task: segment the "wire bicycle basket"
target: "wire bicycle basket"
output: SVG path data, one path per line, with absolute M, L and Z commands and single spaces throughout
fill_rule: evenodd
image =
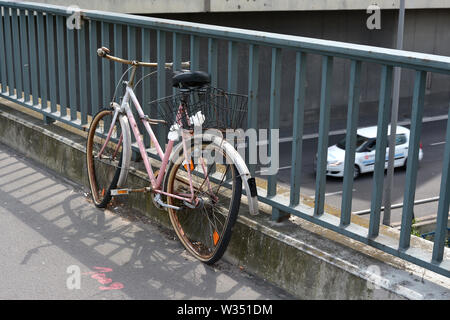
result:
M 195 126 L 199 126 L 203 129 L 213 128 L 223 131 L 227 129 L 237 129 L 243 126 L 247 117 L 247 109 L 248 97 L 245 95 L 230 93 L 220 89 L 209 86 L 205 87 L 187 90 L 183 90 L 177 94 L 150 102 L 150 108 L 156 110 L 159 117 L 169 129 L 174 126 L 188 130 L 193 130 Z

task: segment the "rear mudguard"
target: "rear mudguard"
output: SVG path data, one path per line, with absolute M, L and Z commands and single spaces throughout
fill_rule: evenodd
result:
M 122 159 L 120 175 L 117 184 L 117 188 L 124 186 L 127 178 L 132 154 L 131 145 L 131 132 L 129 124 L 127 117 L 123 114 L 119 112 L 118 117 L 121 128 L 123 141 L 122 144 L 123 145 L 122 152 Z M 112 103 L 113 110 L 120 109 L 120 106 L 116 103 Z
M 248 204 L 250 215 L 257 215 L 259 212 L 258 207 L 257 190 L 255 180 L 250 173 L 245 162 L 237 151 L 231 144 L 221 137 L 217 135 L 206 133 L 196 136 L 192 136 L 186 139 L 186 144 L 191 145 L 191 140 L 213 143 L 218 146 L 224 148 L 227 154 L 233 162 L 241 178 L 244 189 L 248 199 Z M 173 149 L 169 161 L 175 161 L 174 157 L 177 155 L 182 154 L 183 150 L 183 145 L 180 141 Z M 166 172 L 164 179 L 164 187 L 166 184 L 166 180 L 168 176 L 168 172 Z

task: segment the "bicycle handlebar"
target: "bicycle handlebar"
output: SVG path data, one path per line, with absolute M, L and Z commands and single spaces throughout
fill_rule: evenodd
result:
M 107 47 L 102 47 L 97 50 L 97 52 L 98 56 L 117 62 L 134 66 L 151 67 L 157 67 L 159 63 L 153 62 L 142 62 L 134 60 L 128 60 L 110 55 L 110 51 Z M 181 62 L 181 68 L 190 68 L 190 62 L 188 61 L 186 62 Z M 174 64 L 172 63 L 165 63 L 165 67 L 168 68 L 172 68 Z

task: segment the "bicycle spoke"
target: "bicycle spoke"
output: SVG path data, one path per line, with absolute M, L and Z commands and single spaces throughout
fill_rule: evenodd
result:
M 215 163 L 208 161 L 201 167 L 201 159 L 199 165 L 192 171 L 191 180 L 194 187 L 194 195 L 197 200 L 195 208 L 185 208 L 181 211 L 169 210 L 169 215 L 179 237 L 187 249 L 199 259 L 208 263 L 216 261 L 223 253 L 229 241 L 231 232 L 230 226 L 234 224 L 237 214 L 238 206 L 233 206 L 233 200 L 240 204 L 240 197 L 242 190 L 242 185 L 234 165 L 219 166 L 217 171 L 211 172 Z M 177 194 L 190 188 L 189 174 L 179 160 L 169 174 L 169 186 L 167 192 Z M 223 149 L 215 144 L 215 152 L 226 156 Z M 230 183 L 231 188 L 222 189 L 221 185 L 225 182 Z M 168 203 L 177 205 L 177 201 L 168 196 Z
M 99 111 L 99 112 L 94 116 L 89 130 L 86 148 L 87 164 L 89 184 L 95 205 L 99 207 L 105 207 L 111 198 L 110 189 L 115 188 L 119 177 L 120 170 L 119 159 L 121 152 L 122 138 L 115 142 L 108 140 L 105 131 L 112 133 L 111 137 L 116 137 L 119 124 L 118 121 L 112 124 L 113 111 L 109 109 Z M 104 127 L 107 124 L 113 127 Z

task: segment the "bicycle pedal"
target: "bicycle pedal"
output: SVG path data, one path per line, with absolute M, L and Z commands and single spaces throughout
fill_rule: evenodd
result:
M 117 196 L 124 195 L 128 195 L 130 191 L 129 189 L 113 189 L 109 192 L 111 192 L 111 196 Z
M 132 192 L 150 192 L 151 190 L 151 188 L 147 187 L 144 188 L 134 189 L 125 188 L 127 189 L 112 189 L 111 191 L 111 195 L 114 196 L 127 195 Z

